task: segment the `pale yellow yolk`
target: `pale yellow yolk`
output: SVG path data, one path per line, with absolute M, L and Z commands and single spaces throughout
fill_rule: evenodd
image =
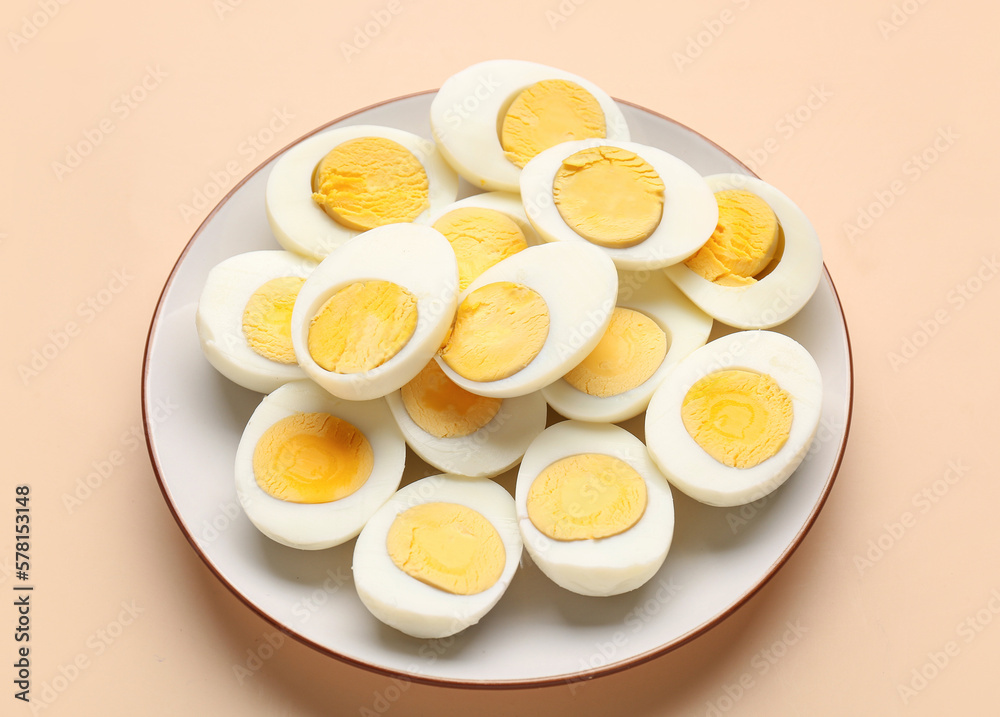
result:
M 793 417 L 792 399 L 771 376 L 743 370 L 724 370 L 707 375 L 698 381 L 689 389 L 682 402 L 682 420 L 687 431 L 702 448 L 716 460 L 730 467 L 750 468 L 775 455 L 788 439 Z
M 440 351 L 443 361 L 457 373 L 467 379 L 480 382 L 500 380 L 515 374 L 529 364 L 541 350 L 549 331 L 549 313 L 544 299 L 532 289 L 512 282 L 497 282 L 483 286 L 470 293 L 458 308 L 450 336 Z
M 450 380 L 435 360 L 431 360 L 419 374 L 401 389 L 401 398 L 408 415 L 421 429 L 438 438 L 450 438 L 470 435 L 490 422 L 497 414 L 502 403 L 502 399 L 479 396 L 463 389 Z
M 394 141 L 380 137 L 364 137 L 346 141 L 333 149 L 318 164 L 314 174 L 313 199 L 333 219 L 348 228 L 363 231 L 387 224 L 412 221 L 428 208 L 428 179 L 422 164 L 409 150 Z
M 454 209 L 440 218 L 432 225 L 447 238 L 456 255 L 459 275 L 459 290 L 463 291 L 484 271 L 504 259 L 526 248 L 527 242 L 519 226 L 508 216 L 495 210 L 475 207 Z
M 413 335 L 417 321 L 417 299 L 404 288 L 391 282 L 380 280 L 370 280 L 352 284 L 338 291 L 326 301 L 311 321 L 308 334 L 308 350 L 314 361 L 325 370 L 343 374 L 358 373 L 376 368 L 395 356 Z
M 651 235 L 661 220 L 664 202 L 664 184 L 655 169 L 635 153 L 617 147 L 602 146 L 579 151 L 564 160 L 553 181 L 553 200 L 562 218 L 577 234 L 597 245 L 610 248 L 627 248 L 639 244 Z
M 576 83 L 565 80 L 544 80 L 529 87 L 520 93 L 507 110 L 500 128 L 500 140 L 507 159 L 517 166 L 522 168 L 537 154 L 545 149 L 567 141 L 591 138 L 602 138 L 606 136 L 605 116 L 597 100 L 587 91 Z
M 436 502 L 417 505 L 397 515 L 388 531 L 386 545 L 389 556 L 399 568 L 415 579 L 452 594 L 469 595 L 480 593 L 495 584 L 502 574 L 506 560 L 506 552 L 501 538 L 495 527 L 480 513 L 468 507 L 452 503 Z
M 642 517 L 647 503 L 646 485 L 639 473 L 624 461 L 609 455 L 590 453 L 570 456 L 559 460 L 546 467 L 533 481 L 526 500 L 529 519 L 539 531 L 553 539 L 564 541 L 595 539 L 616 535 L 629 529 Z
M 615 308 L 609 326 L 595 349 L 578 365 L 564 376 L 565 380 L 576 389 L 587 394 L 605 398 L 621 394 L 640 385 L 650 378 L 663 361 L 667 350 L 667 336 L 652 319 L 637 311 L 624 308 Z
M 365 483 L 371 472 L 374 458 L 371 446 L 365 436 L 348 422 L 324 413 L 297 413 L 280 420 L 264 431 L 255 448 L 252 461 L 255 478 L 260 488 L 275 498 L 293 503 L 323 503 L 338 500 L 354 493 Z
M 296 364 L 296 359 L 291 338 L 291 316 L 296 297 L 305 279 L 298 277 L 279 277 L 268 281 L 256 290 L 249 299 L 243 313 L 242 326 L 248 345 L 258 354 L 273 361 L 285 364 Z
M 762 272 L 774 258 L 779 241 L 779 226 L 775 213 L 765 201 L 753 193 L 742 190 L 726 190 L 715 193 L 719 209 L 719 218 L 717 226 L 711 237 L 696 254 L 684 262 L 691 270 L 708 280 L 724 286 L 737 286 L 751 284 L 757 281 L 754 277 Z

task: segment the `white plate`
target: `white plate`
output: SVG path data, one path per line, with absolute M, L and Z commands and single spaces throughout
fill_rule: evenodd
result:
M 734 509 L 709 508 L 675 492 L 676 526 L 672 549 L 661 571 L 641 589 L 613 598 L 588 598 L 559 589 L 527 560 L 498 606 L 477 625 L 450 639 L 417 641 L 380 624 L 362 606 L 351 583 L 352 543 L 320 552 L 296 551 L 268 540 L 250 524 L 237 504 L 233 475 L 234 456 L 243 427 L 261 396 L 232 384 L 211 367 L 200 351 L 194 319 L 197 300 L 211 266 L 238 252 L 278 247 L 265 220 L 264 189 L 273 156 L 225 197 L 193 236 L 167 281 L 150 327 L 143 373 L 143 414 L 152 464 L 166 500 L 184 534 L 210 568 L 242 601 L 283 631 L 325 653 L 369 669 L 430 683 L 490 687 L 528 686 L 586 679 L 626 668 L 662 654 L 702 634 L 741 606 L 780 568 L 808 532 L 832 487 L 846 444 L 852 401 L 851 355 L 846 325 L 832 281 L 826 271 L 814 297 L 797 317 L 777 329 L 800 341 L 815 357 L 823 374 L 825 394 L 819 435 L 807 459 L 782 488 L 756 504 Z M 637 106 L 621 103 L 635 141 L 657 146 L 678 156 L 703 174 L 749 171 L 728 153 L 688 128 Z M 428 117 L 432 93 L 419 93 L 362 110 L 332 124 L 385 124 L 430 137 Z M 406 482 L 435 472 L 409 452 Z M 641 417 L 624 424 L 641 436 Z M 513 470 L 501 481 L 512 490 Z M 782 190 L 795 197 L 794 186 Z

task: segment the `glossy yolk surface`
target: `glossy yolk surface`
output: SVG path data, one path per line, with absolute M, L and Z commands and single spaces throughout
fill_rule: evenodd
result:
M 296 359 L 291 338 L 291 315 L 295 300 L 305 280 L 299 277 L 280 277 L 269 280 L 255 291 L 248 301 L 243 313 L 242 324 L 244 335 L 250 348 L 263 357 L 283 364 L 296 364 Z
M 386 545 L 390 557 L 399 568 L 415 579 L 449 593 L 461 595 L 477 594 L 489 588 L 501 577 L 506 559 L 504 544 L 495 527 L 480 513 L 463 505 L 452 503 L 437 502 L 420 504 L 398 514 L 388 530 Z
M 609 248 L 627 248 L 639 244 L 650 236 L 661 220 L 664 202 L 664 184 L 655 169 L 647 162 L 633 152 L 613 146 L 602 146 L 579 151 L 564 160 L 553 181 L 553 200 L 562 218 L 575 232 L 592 243 Z
M 596 539 L 616 535 L 629 529 L 643 516 L 647 501 L 646 485 L 639 473 L 626 462 L 607 454 L 587 453 L 563 458 L 549 465 L 533 481 L 526 499 L 529 519 L 539 531 L 551 538 L 562 541 Z
M 450 438 L 470 435 L 490 422 L 497 415 L 503 399 L 478 396 L 463 389 L 450 380 L 435 360 L 431 360 L 415 378 L 402 387 L 400 395 L 405 409 L 412 420 L 424 431 L 438 438 Z
M 507 215 L 495 210 L 475 207 L 467 207 L 453 210 L 439 218 L 432 226 L 447 238 L 456 255 L 459 274 L 459 290 L 464 291 L 482 272 L 502 260 L 526 248 L 527 242 L 519 226 Z
M 322 306 L 311 321 L 308 333 L 308 350 L 314 361 L 325 370 L 343 374 L 363 372 L 380 366 L 398 353 L 414 333 L 417 321 L 417 300 L 408 290 L 394 283 L 381 280 L 371 280 L 352 284 L 336 292 Z
M 428 208 L 428 179 L 422 164 L 409 150 L 394 141 L 380 137 L 364 137 L 346 141 L 333 149 L 319 163 L 314 173 L 313 199 L 334 220 L 348 228 L 362 231 L 387 224 L 412 221 Z
M 481 287 L 469 294 L 460 304 L 450 336 L 440 351 L 440 355 L 447 365 L 462 377 L 479 382 L 499 380 L 513 375 L 529 364 L 541 350 L 549 331 L 549 312 L 544 299 L 535 291 L 525 286 L 510 282 L 495 282 Z
M 689 389 L 682 402 L 682 420 L 687 431 L 702 448 L 717 461 L 730 467 L 749 468 L 757 465 L 778 452 L 788 439 L 793 417 L 792 399 L 771 376 L 743 370 L 724 370 L 707 375 L 698 381 Z
M 616 307 L 613 312 L 609 326 L 595 349 L 579 364 L 563 377 L 575 389 L 591 395 L 605 398 L 621 394 L 640 385 L 650 378 L 663 361 L 667 351 L 667 339 L 665 334 L 655 322 L 643 313 L 631 309 Z
M 500 129 L 501 145 L 508 160 L 522 169 L 538 152 L 563 142 L 591 138 L 602 138 L 606 136 L 605 116 L 597 100 L 586 90 L 574 82 L 559 79 L 541 81 L 522 91 L 514 100 L 503 117 Z
M 268 494 L 281 500 L 297 503 L 323 503 L 338 500 L 354 493 L 365 483 L 370 475 L 374 460 L 372 448 L 365 436 L 350 423 L 325 413 L 298 413 L 279 420 L 265 431 L 255 447 L 252 462 L 256 483 Z
M 742 190 L 725 190 L 715 194 L 719 209 L 719 218 L 717 227 L 708 241 L 698 252 L 684 262 L 690 269 L 709 281 L 725 286 L 739 286 L 755 283 L 754 277 L 765 269 L 774 257 L 778 244 L 779 230 L 777 217 L 769 205 L 755 194 Z

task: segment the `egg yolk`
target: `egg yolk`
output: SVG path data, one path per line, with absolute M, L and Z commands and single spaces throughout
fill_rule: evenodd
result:
M 637 387 L 649 379 L 662 363 L 667 351 L 667 337 L 661 328 L 648 316 L 635 310 L 618 307 L 613 311 L 608 328 L 596 347 L 582 362 L 564 376 L 565 380 L 576 389 L 587 394 L 604 398 L 615 396 Z
M 545 300 L 535 291 L 525 286 L 510 282 L 495 282 L 479 288 L 469 294 L 459 305 L 451 334 L 439 353 L 446 364 L 461 376 L 469 380 L 482 382 L 499 380 L 513 375 L 525 367 L 537 356 L 545 342 L 549 328 L 549 313 Z
M 779 243 L 779 225 L 775 213 L 765 201 L 753 193 L 743 190 L 726 190 L 715 193 L 719 209 L 719 219 L 716 229 L 703 247 L 695 254 L 684 262 L 691 270 L 708 280 L 723 286 L 740 286 L 755 283 L 754 277 L 764 271 L 775 256 Z
M 279 420 L 265 431 L 255 446 L 252 462 L 255 479 L 260 488 L 275 498 L 293 503 L 325 503 L 341 499 L 354 493 L 366 482 L 371 473 L 374 459 L 371 445 L 363 434 L 350 423 L 325 413 L 298 413 Z
M 343 374 L 358 373 L 377 368 L 397 354 L 414 334 L 417 321 L 417 300 L 411 293 L 399 285 L 383 280 L 371 280 L 352 284 L 334 293 L 323 305 L 310 322 L 308 333 L 308 350 L 314 361 L 325 370 Z
M 591 138 L 602 138 L 606 136 L 606 120 L 599 103 L 588 91 L 574 82 L 558 79 L 541 81 L 522 91 L 514 100 L 503 117 L 500 128 L 500 140 L 507 159 L 517 166 L 522 168 L 536 155 L 545 149 L 567 141 Z
M 635 153 L 614 146 L 602 146 L 579 151 L 565 159 L 556 173 L 553 183 L 553 200 L 562 218 L 575 232 L 592 243 L 609 248 L 627 248 L 639 244 L 651 235 L 661 220 L 664 202 L 664 184 L 653 167 Z
M 333 219 L 347 228 L 363 231 L 387 224 L 412 221 L 428 208 L 428 178 L 421 162 L 407 149 L 394 141 L 381 137 L 364 137 L 346 141 L 333 149 L 318 163 L 314 175 L 314 201 Z
M 744 370 L 725 370 L 709 374 L 693 384 L 682 401 L 682 420 L 687 431 L 702 448 L 717 461 L 730 467 L 750 468 L 777 454 L 788 438 L 793 418 L 793 409 L 791 397 L 771 376 Z
M 506 552 L 501 538 L 495 527 L 480 513 L 463 505 L 441 502 L 416 505 L 398 514 L 387 532 L 386 546 L 388 553 L 395 565 L 415 579 L 449 593 L 461 595 L 477 594 L 494 585 L 501 576 L 506 562 Z
M 282 364 L 296 364 L 296 359 L 291 338 L 291 315 L 295 300 L 305 280 L 299 277 L 279 277 L 268 281 L 257 289 L 251 296 L 247 303 L 243 313 L 242 326 L 245 338 L 250 348 L 263 357 Z
M 447 238 L 456 255 L 459 275 L 459 290 L 463 291 L 484 271 L 504 259 L 526 248 L 527 242 L 519 226 L 510 217 L 496 210 L 473 207 L 454 209 L 441 217 L 432 225 Z
M 416 377 L 402 387 L 400 395 L 405 409 L 412 420 L 424 431 L 438 438 L 450 438 L 470 435 L 488 424 L 497 414 L 502 403 L 502 399 L 480 396 L 468 392 L 449 379 L 436 361 L 431 360 Z
M 607 454 L 585 453 L 562 458 L 542 470 L 532 483 L 526 499 L 529 519 L 540 532 L 555 540 L 568 541 L 604 538 L 622 533 L 632 527 L 643 515 L 647 502 L 647 491 L 645 483 L 639 473 L 626 462 Z

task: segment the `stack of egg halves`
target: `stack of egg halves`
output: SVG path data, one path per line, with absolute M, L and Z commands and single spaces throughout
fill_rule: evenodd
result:
M 282 250 L 249 252 L 224 260 L 210 271 L 198 306 L 197 328 L 206 357 L 226 378 L 265 395 L 244 429 L 234 468 L 239 501 L 252 523 L 272 539 L 295 548 L 324 549 L 355 538 L 354 579 L 360 598 L 378 619 L 416 637 L 444 637 L 475 623 L 499 600 L 519 565 L 523 545 L 544 574 L 566 589 L 586 595 L 614 595 L 639 587 L 661 568 L 672 540 L 673 512 L 670 484 L 711 505 L 731 505 L 754 499 L 777 487 L 802 459 L 817 425 L 822 385 L 814 361 L 792 338 L 770 331 L 805 305 L 818 284 L 822 263 L 818 240 L 807 219 L 782 193 L 744 174 L 705 177 L 665 150 L 632 142 L 620 108 L 600 87 L 569 73 L 526 61 L 490 61 L 469 67 L 446 80 L 430 106 L 433 141 L 395 128 L 360 125 L 325 130 L 295 144 L 275 162 L 266 185 L 266 217 Z M 440 473 L 401 486 L 408 447 Z M 646 412 L 646 444 L 616 424 Z M 520 464 L 513 493 L 492 479 Z M 708 344 L 714 319 L 729 328 Z M 548 406 L 567 419 L 546 427 Z M 458 202 L 461 176 L 474 189 Z

